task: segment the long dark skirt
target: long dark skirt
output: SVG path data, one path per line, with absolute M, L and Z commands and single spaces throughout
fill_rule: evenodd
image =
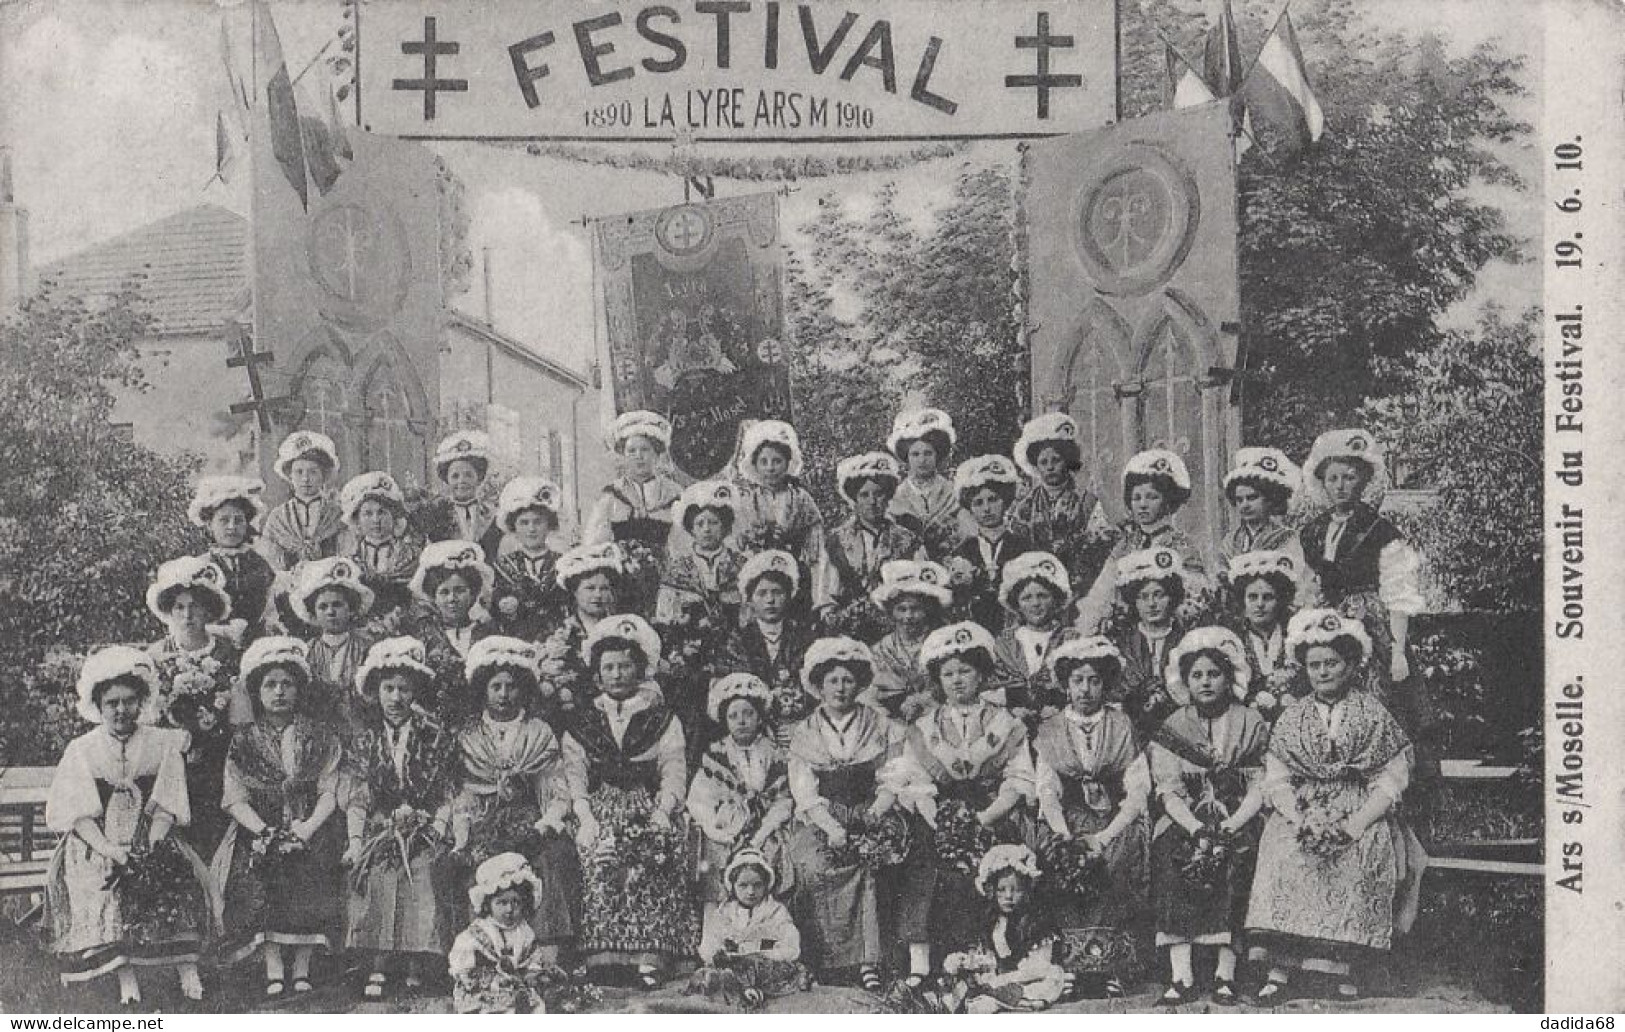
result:
M 1173 821 L 1151 844 L 1152 871 L 1151 886 L 1159 939 L 1209 944 L 1233 942 L 1241 939 L 1255 864 L 1258 822 L 1253 822 L 1216 884 L 1204 884 L 1187 876 L 1183 869 L 1192 852 L 1193 840 L 1186 830 Z
M 272 866 L 256 865 L 252 844 L 255 837 L 234 823 L 215 855 L 210 870 L 222 897 L 223 936 L 218 953 L 227 964 L 245 959 L 264 943 L 336 949 L 343 941 L 345 913 L 344 871 L 340 863 L 343 818 L 335 817 L 328 820 L 304 850 Z
M 1058 892 L 1049 905 L 1062 932 L 1061 967 L 1080 975 L 1116 978 L 1126 982 L 1139 975 L 1150 924 L 1149 901 L 1149 824 L 1142 816 L 1114 839 L 1104 849 L 1108 878 L 1103 890 L 1088 900 Z M 1110 823 L 1112 813 L 1099 813 L 1086 807 L 1068 807 L 1064 814 L 1074 836 L 1097 833 Z

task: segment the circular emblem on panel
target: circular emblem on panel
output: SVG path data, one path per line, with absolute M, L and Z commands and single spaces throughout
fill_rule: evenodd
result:
M 351 328 L 374 329 L 386 324 L 397 314 L 405 300 L 411 272 L 411 250 L 399 218 L 391 209 L 356 203 L 344 203 L 327 208 L 312 217 L 306 243 L 308 267 L 318 290 L 315 298 L 323 315 Z
M 1142 144 L 1133 144 L 1105 155 L 1075 196 L 1071 220 L 1073 250 L 1091 284 L 1107 294 L 1134 295 L 1152 291 L 1171 279 L 1187 255 L 1200 216 L 1196 183 L 1156 148 Z
M 663 211 L 657 218 L 654 229 L 654 234 L 658 245 L 673 256 L 692 256 L 702 251 L 710 244 L 714 231 L 711 217 L 702 207 L 695 205 L 684 205 Z

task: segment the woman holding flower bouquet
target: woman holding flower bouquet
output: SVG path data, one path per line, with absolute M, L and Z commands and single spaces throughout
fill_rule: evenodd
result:
M 1153 735 L 1148 750 L 1154 793 L 1162 808 L 1152 843 L 1152 893 L 1157 915 L 1157 946 L 1168 948 L 1172 981 L 1158 1005 L 1178 1006 L 1196 998 L 1193 946 L 1217 947 L 1212 996 L 1214 1002 L 1228 1006 L 1240 1002 L 1235 985 L 1238 941 L 1242 931 L 1257 835 L 1255 819 L 1263 803 L 1262 775 L 1270 728 L 1259 712 L 1241 703 L 1251 673 L 1241 640 L 1226 628 L 1204 626 L 1185 636 L 1169 656 L 1167 678 L 1171 694 L 1184 702 Z
M 888 510 L 893 519 L 919 536 L 930 558 L 941 561 L 961 538 L 959 501 L 953 481 L 946 473 L 957 437 L 951 418 L 946 412 L 935 408 L 921 408 L 901 412 L 895 417 L 886 447 L 903 466 L 906 475 L 892 497 Z
M 765 683 L 753 674 L 742 672 L 719 677 L 709 690 L 708 709 L 712 721 L 726 729 L 726 735 L 705 749 L 688 792 L 687 811 L 703 840 L 701 851 L 701 890 L 707 913 L 729 898 L 722 875 L 734 853 L 746 848 L 758 851 L 770 866 L 771 879 L 781 896 L 789 892 L 794 883 L 786 848 L 787 830 L 794 806 L 789 790 L 786 755 L 766 733 L 770 693 Z
M 292 948 L 291 988 L 295 994 L 311 992 L 310 965 L 314 949 L 332 950 L 342 942 L 343 918 L 342 827 L 331 818 L 336 808 L 342 747 L 336 734 L 301 708 L 311 681 L 305 645 L 289 637 L 263 637 L 252 643 L 243 658 L 243 679 L 257 719 L 233 735 L 225 769 L 222 805 L 233 821 L 213 860 L 211 874 L 222 899 L 223 935 L 220 953 L 231 964 L 262 951 L 266 999 L 280 997 L 287 989 L 284 950 Z
M 883 633 L 880 614 L 870 601 L 870 592 L 879 584 L 882 565 L 890 559 L 922 559 L 926 556 L 919 536 L 894 521 L 886 511 L 901 479 L 901 471 L 892 455 L 877 451 L 842 459 L 836 466 L 836 482 L 839 495 L 853 509 L 850 517 L 826 532 L 813 578 L 812 601 L 824 627 L 832 633 L 846 634 L 868 642 Z
M 662 650 L 659 636 L 643 618 L 625 613 L 597 623 L 581 648 L 599 690 L 591 705 L 579 708 L 569 723 L 568 740 L 579 746 L 565 754 L 578 826 L 577 839 L 585 886 L 580 948 L 590 969 L 634 968 L 637 987 L 658 988 L 671 963 L 695 952 L 700 930 L 683 861 L 685 839 L 681 819 L 687 777 L 684 730 L 649 675 Z
M 792 733 L 789 752 L 789 780 L 798 822 L 789 845 L 797 879 L 791 908 L 804 935 L 805 957 L 817 973 L 856 968 L 861 987 L 877 994 L 883 986 L 879 969 L 884 959 L 881 919 L 880 881 L 884 869 L 901 863 L 908 851 L 910 837 L 906 818 L 895 809 L 896 795 L 877 777 L 881 767 L 901 754 L 906 730 L 880 711 L 858 701 L 873 677 L 873 661 L 867 647 L 849 638 L 824 638 L 811 645 L 802 663 L 802 681 L 821 703 Z
M 1096 987 L 1108 997 L 1122 997 L 1125 982 L 1138 968 L 1136 939 L 1147 902 L 1149 826 L 1146 817 L 1150 788 L 1150 771 L 1131 720 L 1120 710 L 1105 705 L 1121 676 L 1123 657 L 1107 639 L 1094 637 L 1066 641 L 1049 656 L 1056 683 L 1065 686 L 1068 708 L 1043 722 L 1034 741 L 1036 793 L 1040 815 L 1049 832 L 1039 841 L 1060 924 L 1067 940 L 1066 966 L 1077 975 L 1080 990 Z
M 1070 576 L 1060 558 L 1046 551 L 1035 551 L 1022 554 L 1004 565 L 999 582 L 1000 600 L 1009 615 L 1009 622 L 997 639 L 994 654 L 997 669 L 984 687 L 993 689 L 988 700 L 1007 707 L 1031 729 L 1066 705 L 1065 692 L 1053 682 L 1047 658 L 1058 646 L 1078 633 L 1067 618 L 1072 598 Z
M 1357 964 L 1380 959 L 1390 950 L 1395 934 L 1407 930 L 1416 910 L 1416 894 L 1425 858 L 1398 811 L 1411 777 L 1414 748 L 1399 724 L 1372 692 L 1354 690 L 1374 652 L 1362 622 L 1327 608 L 1297 613 L 1289 627 L 1288 646 L 1307 674 L 1313 695 L 1282 713 L 1272 732 L 1264 770 L 1263 793 L 1270 810 L 1263 830 L 1246 923 L 1250 941 L 1269 958 L 1268 978 L 1256 995 L 1261 1004 L 1275 1004 L 1287 998 L 1292 967 L 1333 976 L 1337 999 L 1358 998 Z
M 873 685 L 863 701 L 877 706 L 894 717 L 910 723 L 938 703 L 935 686 L 920 657 L 924 641 L 941 624 L 952 599 L 947 570 L 933 561 L 891 560 L 881 566 L 881 582 L 870 594 L 875 607 L 884 613 L 893 629 L 871 646 L 875 665 Z
M 121 1004 L 140 1003 L 139 967 L 174 966 L 186 997 L 195 1001 L 203 996 L 196 961 L 211 932 L 213 907 L 205 868 L 190 847 L 170 836 L 171 829 L 189 823 L 190 809 L 185 772 L 186 731 L 146 726 L 140 719 L 160 687 L 160 671 L 146 652 L 126 646 L 109 646 L 87 656 L 78 681 L 78 714 L 96 727 L 70 742 L 55 770 L 46 802 L 46 825 L 62 837 L 47 870 L 45 921 L 51 948 L 63 965 L 63 983 L 89 980 L 106 973 L 117 973 Z
M 975 883 L 978 862 L 998 842 L 1021 842 L 1027 837 L 1023 811 L 1036 792 L 1026 726 L 1007 710 L 984 701 L 980 691 L 996 669 L 995 642 L 985 629 L 969 621 L 938 629 L 928 637 L 922 649 L 922 660 L 945 702 L 910 725 L 903 754 L 880 772 L 881 782 L 920 818 L 920 843 L 904 866 L 897 935 L 909 944 L 911 985 L 918 986 L 931 971 L 931 948 L 960 950 L 980 939 L 982 910 Z
M 655 412 L 641 410 L 623 413 L 612 423 L 608 444 L 621 460 L 622 474 L 602 491 L 587 520 L 582 535 L 583 544 L 619 543 L 628 556 L 627 583 L 622 601 L 623 611 L 651 615 L 666 558 L 675 506 L 682 494 L 682 486 L 658 466 L 670 447 L 672 431 L 670 421 Z
M 219 802 L 226 751 L 230 736 L 229 722 L 234 681 L 238 670 L 239 650 L 230 638 L 208 628 L 223 623 L 232 612 L 224 574 L 208 557 L 182 557 L 162 564 L 147 592 L 148 609 L 168 627 L 168 634 L 147 649 L 159 669 L 161 686 L 154 707 L 158 726 L 186 730 L 191 741 L 186 753 L 188 794 L 192 802 L 193 820 L 180 836 L 202 854 L 210 854 L 217 845 L 226 823 Z
M 528 920 L 545 962 L 557 964 L 561 945 L 574 939 L 579 925 L 581 878 L 574 842 L 567 827 L 572 805 L 565 750 L 578 748 L 572 740 L 561 741 L 545 721 L 532 715 L 538 688 L 538 646 L 516 639 L 494 635 L 472 645 L 464 672 L 472 693 L 483 701 L 483 713 L 457 734 L 462 766 L 462 787 L 453 809 L 454 852 L 474 867 L 502 853 L 518 853 L 532 865 L 536 881 Z
M 1253 680 L 1246 688 L 1245 701 L 1272 722 L 1287 705 L 1308 692 L 1301 671 L 1286 647 L 1287 626 L 1293 613 L 1301 562 L 1285 551 L 1252 551 L 1230 558 L 1226 573 L 1235 618 L 1232 625 L 1244 647 Z
M 349 843 L 342 859 L 351 869 L 347 947 L 372 954 L 372 969 L 362 993 L 368 1000 L 384 996 L 391 958 L 402 958 L 407 989 L 420 987 L 428 955 L 443 956 L 453 933 L 449 906 L 436 892 L 441 859 L 446 851 L 456 784 L 456 740 L 417 707 L 418 698 L 430 697 L 434 671 L 427 663 L 422 642 L 401 636 L 374 644 L 355 677 L 362 694 L 376 701 L 376 717 L 357 738 L 348 754 L 345 799 Z

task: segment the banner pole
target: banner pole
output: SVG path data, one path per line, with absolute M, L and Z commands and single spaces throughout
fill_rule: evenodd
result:
M 1113 0 L 1114 55 L 1113 72 L 1114 70 L 1113 97 L 1114 122 L 1121 122 L 1123 118 L 1122 79 L 1122 0 Z

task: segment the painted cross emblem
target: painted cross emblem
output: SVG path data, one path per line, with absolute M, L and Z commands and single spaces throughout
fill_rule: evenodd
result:
M 398 91 L 421 91 L 423 95 L 423 117 L 425 121 L 433 121 L 437 115 L 437 92 L 467 92 L 468 80 L 438 77 L 438 57 L 456 55 L 461 50 L 458 42 L 442 41 L 437 38 L 437 22 L 434 16 L 424 18 L 423 40 L 419 41 L 403 41 L 400 45 L 401 52 L 407 56 L 421 55 L 424 68 L 423 77 L 414 79 L 393 79 L 391 88 Z
M 656 239 L 662 247 L 673 254 L 686 255 L 694 254 L 702 250 L 709 244 L 712 234 L 711 220 L 700 207 L 691 205 L 670 209 L 662 214 L 655 227 Z

